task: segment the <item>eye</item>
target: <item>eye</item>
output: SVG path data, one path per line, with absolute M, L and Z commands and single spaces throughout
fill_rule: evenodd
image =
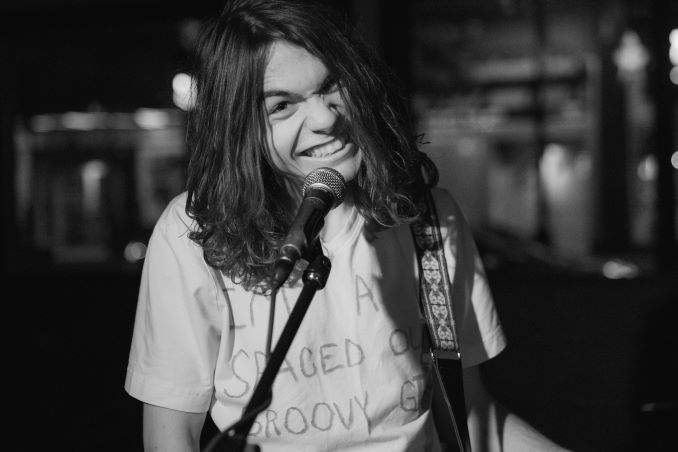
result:
M 344 103 L 342 96 L 342 88 L 340 84 L 336 81 L 332 81 L 325 84 L 324 88 L 321 95 L 329 107 L 340 109 L 338 110 L 343 111 Z
M 284 111 L 288 108 L 290 104 L 286 101 L 283 101 L 276 104 L 270 109 L 269 113 L 272 114 L 279 113 Z
M 333 78 L 330 78 L 326 79 L 320 91 L 321 93 L 326 95 L 328 94 L 332 94 L 338 91 L 339 89 L 339 84 L 337 80 Z

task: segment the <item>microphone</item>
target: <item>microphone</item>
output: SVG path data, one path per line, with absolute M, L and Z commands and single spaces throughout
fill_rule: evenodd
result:
M 324 224 L 324 218 L 329 211 L 342 203 L 345 195 L 345 181 L 341 173 L 331 168 L 323 167 L 314 170 L 308 174 L 304 181 L 302 192 L 303 199 L 296 216 L 280 249 L 280 255 L 275 263 L 274 274 L 272 282 L 275 288 L 281 287 L 290 274 L 295 264 L 304 254 L 308 246 L 319 234 Z

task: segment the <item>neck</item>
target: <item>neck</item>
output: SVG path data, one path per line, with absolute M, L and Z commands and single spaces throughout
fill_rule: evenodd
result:
M 324 226 L 320 234 L 321 239 L 326 242 L 329 241 L 339 233 L 346 223 L 351 214 L 354 203 L 350 193 L 347 194 L 344 200 L 340 205 L 329 211 L 324 220 Z

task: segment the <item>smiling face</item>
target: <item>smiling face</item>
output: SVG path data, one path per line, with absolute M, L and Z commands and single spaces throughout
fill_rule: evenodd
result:
M 340 90 L 323 63 L 304 49 L 280 40 L 272 45 L 263 80 L 265 114 L 267 118 L 267 140 L 272 160 L 277 168 L 289 175 L 302 179 L 312 170 L 322 167 L 330 167 L 340 172 L 347 182 L 355 178 L 361 162 L 361 152 L 351 140 L 350 131 Z

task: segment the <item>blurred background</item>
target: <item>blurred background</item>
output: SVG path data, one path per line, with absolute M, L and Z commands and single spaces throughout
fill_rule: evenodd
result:
M 441 182 L 461 202 L 475 233 L 511 347 L 483 368 L 487 385 L 499 400 L 561 444 L 576 451 L 666 450 L 676 441 L 670 436 L 678 423 L 678 247 L 678 1 L 672 0 L 330 0 L 354 23 L 396 73 L 410 96 L 417 128 L 424 136 L 424 149 L 440 167 Z M 0 5 L 0 150 L 2 158 L 2 275 L 6 294 L 11 394 L 21 446 L 31 451 L 61 446 L 73 451 L 141 451 L 141 406 L 124 392 L 123 384 L 145 245 L 157 217 L 171 198 L 184 189 L 186 155 L 184 121 L 191 104 L 191 54 L 202 19 L 220 10 L 220 1 L 173 2 L 154 0 L 10 0 Z M 208 422 L 205 437 L 215 432 Z

